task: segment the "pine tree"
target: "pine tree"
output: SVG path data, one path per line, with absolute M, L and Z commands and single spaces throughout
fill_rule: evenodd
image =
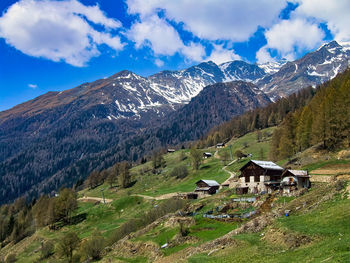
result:
M 191 161 L 192 159 L 192 165 L 194 170 L 198 170 L 200 165 L 202 161 L 202 156 L 201 152 L 197 149 L 196 148 L 192 148 L 190 151 Z
M 130 164 L 127 162 L 124 162 L 120 163 L 118 179 L 119 183 L 119 186 L 123 188 L 127 188 L 130 185 L 131 181 L 131 177 L 129 169 L 130 169 Z

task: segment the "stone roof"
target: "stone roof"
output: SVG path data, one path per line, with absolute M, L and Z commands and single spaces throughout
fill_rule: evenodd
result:
M 300 177 L 309 177 L 308 172 L 309 171 L 303 170 L 286 170 L 288 171 L 295 176 Z
M 219 183 L 214 180 L 201 180 L 197 182 L 196 183 L 196 184 L 201 181 L 205 182 L 208 186 L 212 187 L 213 186 L 219 186 Z
M 270 161 L 265 161 L 251 160 L 252 162 L 261 167 L 265 169 L 282 170 L 283 170 L 283 168 L 274 163 Z

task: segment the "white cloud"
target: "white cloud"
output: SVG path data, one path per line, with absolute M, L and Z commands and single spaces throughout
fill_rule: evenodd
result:
M 155 59 L 155 63 L 158 67 L 162 67 L 164 65 L 164 61 L 163 61 L 159 59 Z
M 180 37 L 178 32 L 164 19 L 160 18 L 156 15 L 150 15 L 152 16 L 143 17 L 141 21 L 135 22 L 127 33 L 127 37 L 134 42 L 136 48 L 148 47 L 152 49 L 155 55 L 160 55 L 171 56 L 176 53 L 180 53 L 192 61 L 200 61 L 205 54 L 203 46 L 191 42 L 187 45 L 184 44 Z
M 130 39 L 136 43 L 136 48 L 140 48 L 144 46 L 148 46 L 153 50 L 155 54 L 166 55 L 174 55 L 178 50 L 182 48 L 183 44 L 177 31 L 163 19 L 160 19 L 157 15 L 153 15 L 148 17 L 142 21 L 134 23 L 131 28 L 127 35 Z
M 200 44 L 191 42 L 189 45 L 184 45 L 181 50 L 181 53 L 187 58 L 193 61 L 202 61 L 205 56 L 205 52 L 204 47 Z
M 216 63 L 217 64 L 221 64 L 225 62 L 236 60 L 240 60 L 241 58 L 239 55 L 235 54 L 233 50 L 229 50 L 224 48 L 223 45 L 217 45 L 213 44 L 214 48 L 209 57 L 206 58 L 207 61 L 212 61 Z
M 36 57 L 42 57 L 56 62 L 62 61 L 75 66 L 84 66 L 91 58 L 99 55 L 98 45 L 105 44 L 116 51 L 122 49 L 123 45 L 118 36 L 113 36 L 111 32 L 121 27 L 121 23 L 114 19 L 109 18 L 102 12 L 98 6 L 85 6 L 76 0 L 53 1 L 47 0 L 21 0 L 10 7 L 0 18 L 0 37 L 5 38 L 7 43 L 24 53 Z M 95 29 L 93 25 L 100 25 L 100 30 Z
M 288 60 L 292 60 L 296 59 L 297 54 L 301 52 L 310 50 L 320 45 L 325 35 L 323 31 L 319 28 L 317 24 L 312 23 L 304 19 L 297 18 L 290 20 L 283 20 L 273 26 L 265 32 L 265 36 L 268 43 L 257 52 L 257 58 L 259 63 L 262 63 L 273 60 L 272 59 L 267 50 L 272 49 L 276 50 L 280 56 Z
M 210 40 L 219 40 L 246 41 L 255 33 L 259 26 L 264 27 L 269 27 L 277 19 L 280 12 L 286 5 L 287 0 L 261 0 L 257 1 L 251 0 L 219 0 L 215 1 L 211 0 L 203 0 L 199 2 L 196 0 L 178 0 L 174 1 L 164 0 L 151 0 L 147 1 L 141 0 L 127 0 L 128 8 L 128 12 L 132 14 L 137 14 L 142 18 L 155 14 L 160 10 L 164 11 L 166 18 L 177 23 L 183 23 L 184 28 L 200 38 Z
M 256 56 L 258 63 L 263 63 L 270 62 L 274 61 L 274 60 L 270 54 L 267 49 L 267 46 L 263 46 L 265 47 L 260 48 L 256 54 Z
M 34 89 L 38 88 L 38 85 L 36 84 L 28 84 L 28 87 L 32 89 Z
M 297 16 L 310 17 L 316 18 L 320 22 L 326 23 L 328 28 L 331 32 L 336 40 L 341 41 L 349 41 L 350 39 L 350 1 L 348 0 L 298 0 L 299 4 L 293 15 Z

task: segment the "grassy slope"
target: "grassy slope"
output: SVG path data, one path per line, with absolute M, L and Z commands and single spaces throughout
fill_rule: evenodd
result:
M 222 182 L 228 178 L 228 172 L 222 171 L 223 163 L 219 159 L 213 158 L 205 160 L 199 171 L 193 171 L 190 166 L 189 150 L 182 150 L 188 158 L 179 162 L 180 151 L 165 156 L 167 165 L 158 176 L 148 173 L 141 175 L 141 170 L 148 170 L 151 166 L 150 162 L 132 168 L 133 179 L 137 181 L 134 186 L 128 189 L 122 190 L 103 185 L 92 190 L 86 189 L 80 192 L 79 196 L 90 196 L 101 197 L 101 190 L 103 187 L 106 198 L 115 200 L 109 205 L 97 205 L 79 202 L 79 208 L 76 214 L 86 213 L 87 219 L 78 224 L 65 227 L 59 231 L 50 231 L 46 228 L 40 229 L 31 242 L 23 243 L 21 249 L 17 249 L 19 262 L 32 262 L 40 256 L 33 252 L 40 247 L 40 241 L 49 239 L 58 241 L 65 231 L 73 230 L 82 238 L 87 237 L 96 230 L 100 231 L 107 238 L 111 232 L 121 224 L 131 218 L 139 217 L 160 201 L 144 199 L 133 195 L 140 194 L 152 196 L 157 196 L 168 193 L 193 191 L 196 181 L 200 179 L 212 179 Z M 261 240 L 259 234 L 246 234 L 236 237 L 239 241 L 239 249 L 231 249 L 223 251 L 210 257 L 208 262 L 243 262 L 249 260 L 253 262 L 283 262 L 285 257 L 290 259 L 294 257 L 300 259 L 309 253 L 311 258 L 316 256 L 318 249 L 330 252 L 334 248 L 327 248 L 326 245 L 329 241 L 332 246 L 336 244 L 338 233 L 350 234 L 349 228 L 343 230 L 342 223 L 349 219 L 349 213 L 341 214 L 336 211 L 343 211 L 349 204 L 349 200 L 337 200 L 336 202 L 327 204 L 312 213 L 279 220 L 279 226 L 302 233 L 309 231 L 316 231 L 308 234 L 320 236 L 320 240 L 324 240 L 307 247 L 289 251 Z M 190 235 L 197 237 L 198 241 L 191 245 L 195 246 L 206 241 L 214 239 L 228 232 L 237 227 L 237 223 L 225 223 L 204 219 L 199 214 L 196 218 L 196 224 L 190 227 Z M 262 147 L 266 160 L 268 155 L 270 137 L 265 136 L 261 142 L 256 141 L 256 133 L 251 133 L 227 143 L 232 146 L 233 154 L 238 148 L 246 153 L 253 153 L 253 159 L 261 159 L 260 152 Z M 161 228 L 142 235 L 139 240 L 151 240 L 160 245 L 173 238 L 178 232 L 178 227 Z M 317 233 L 316 228 L 310 227 L 319 223 L 316 219 L 323 221 L 327 214 L 332 215 L 332 221 L 327 222 L 338 226 L 334 232 L 329 228 L 329 236 Z M 180 163 L 188 166 L 189 174 L 185 179 L 179 180 L 169 176 L 170 171 Z M 201 211 L 205 212 L 222 203 L 225 199 L 216 196 L 204 200 L 206 207 Z M 164 255 L 174 253 L 190 245 L 189 244 L 177 246 L 168 250 L 164 251 Z M 245 159 L 228 167 L 232 171 L 236 171 L 249 160 Z M 144 257 L 136 257 L 132 259 L 117 258 L 123 262 L 146 262 Z M 307 167 L 311 170 L 319 168 L 335 161 L 312 164 Z M 193 262 L 198 262 L 208 256 L 196 255 L 189 260 Z M 218 151 L 220 155 L 231 148 L 227 147 Z M 273 127 L 261 132 L 264 134 L 272 132 Z M 204 150 L 214 153 L 216 149 L 212 148 Z M 301 229 L 294 228 L 300 225 Z
M 311 212 L 303 214 L 296 214 L 289 217 L 280 218 L 273 227 L 289 232 L 307 235 L 315 240 L 310 243 L 295 249 L 287 249 L 283 246 L 269 243 L 263 240 L 260 233 L 248 234 L 244 234 L 234 237 L 238 242 L 238 246 L 233 248 L 229 248 L 210 257 L 206 255 L 200 254 L 192 257 L 188 262 L 201 262 L 205 259 L 208 262 L 291 262 L 350 262 L 350 227 L 349 223 L 350 217 L 350 200 L 341 198 L 339 195 L 333 199 L 322 204 L 316 209 Z

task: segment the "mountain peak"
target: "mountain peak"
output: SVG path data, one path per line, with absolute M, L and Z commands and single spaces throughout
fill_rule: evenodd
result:
M 127 70 L 123 70 L 113 75 L 112 78 L 136 78 L 139 76 L 137 75 L 131 71 Z
M 337 48 L 342 46 L 340 45 L 339 45 L 337 41 L 334 40 L 328 43 L 323 45 L 323 47 L 328 48 Z

